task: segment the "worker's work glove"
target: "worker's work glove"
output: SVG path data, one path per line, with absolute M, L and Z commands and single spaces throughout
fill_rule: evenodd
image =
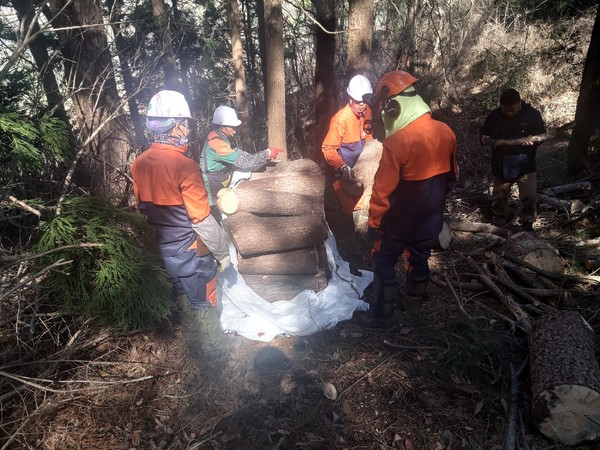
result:
M 279 153 L 283 153 L 284 151 L 284 150 L 277 148 L 272 147 L 270 148 L 269 149 L 270 153 L 269 157 L 272 159 L 275 159 Z
M 352 170 L 349 166 L 345 165 L 343 165 L 340 169 L 340 171 L 342 175 L 342 179 L 345 181 L 349 182 L 353 181 L 353 177 Z
M 231 262 L 230 260 L 230 256 L 228 255 L 226 255 L 226 256 L 219 260 L 218 259 L 217 265 L 218 263 L 217 269 L 219 272 L 223 272 L 229 267 Z
M 368 227 L 368 236 L 374 241 L 378 239 L 379 235 L 379 228 L 372 227 Z

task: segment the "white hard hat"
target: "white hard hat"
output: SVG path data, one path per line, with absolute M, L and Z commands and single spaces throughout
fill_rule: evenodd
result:
M 370 81 L 366 77 L 362 75 L 356 75 L 351 79 L 347 88 L 347 92 L 352 99 L 359 102 L 363 102 L 363 95 L 367 94 L 371 94 L 373 91 Z
M 240 125 L 241 121 L 239 120 L 235 111 L 233 108 L 226 106 L 219 106 L 215 109 L 212 122 L 217 125 L 226 126 L 236 127 Z
M 190 119 L 192 118 L 189 106 L 183 95 L 177 91 L 167 90 L 163 90 L 154 95 L 150 100 L 146 116 L 148 117 L 165 118 L 183 118 Z

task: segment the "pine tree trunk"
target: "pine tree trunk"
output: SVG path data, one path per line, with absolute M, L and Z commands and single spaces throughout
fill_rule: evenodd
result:
M 65 78 L 68 82 L 67 89 L 71 99 L 82 143 L 87 143 L 83 149 L 83 157 L 77 166 L 74 181 L 81 187 L 90 189 L 98 194 L 108 196 L 122 194 L 127 184 L 121 173 L 126 167 L 131 137 L 128 131 L 131 127 L 124 120 L 122 112 L 122 103 L 117 89 L 108 42 L 104 28 L 101 8 L 92 0 L 79 0 L 66 7 L 53 23 L 56 28 L 62 28 L 56 32 L 60 41 L 60 51 L 63 56 Z M 53 14 L 58 14 L 65 4 L 65 0 L 50 0 Z
M 597 111 L 600 103 L 600 5 L 597 12 L 584 68 L 576 110 L 575 118 L 576 126 L 571 137 L 567 150 L 567 172 L 574 176 L 585 168 L 590 148 L 590 140 L 594 135 L 598 141 L 595 146 L 600 145 L 600 139 L 598 135 L 600 131 L 600 116 Z
M 556 311 L 545 315 L 535 323 L 529 337 L 529 348 L 533 405 L 532 414 L 536 425 L 542 433 L 554 440 L 571 445 L 584 440 L 593 440 L 600 436 L 600 369 L 595 354 L 594 332 L 577 312 Z
M 266 42 L 267 66 L 267 82 L 266 86 L 267 102 L 268 146 L 284 149 L 284 153 L 278 155 L 278 159 L 287 160 L 286 125 L 285 79 L 284 47 L 283 36 L 282 0 L 265 0 Z
M 321 0 L 316 3 L 317 21 L 325 30 L 316 25 L 316 38 L 315 49 L 316 53 L 315 70 L 315 139 L 313 152 L 311 158 L 321 166 L 325 164 L 321 149 L 323 141 L 328 131 L 330 119 L 334 115 L 338 103 L 335 86 L 335 79 L 330 75 L 334 73 L 335 53 L 336 45 L 335 34 L 327 33 L 335 31 L 335 0 Z
M 348 62 L 347 73 L 349 79 L 356 74 L 359 73 L 369 76 L 372 68 L 371 59 L 371 54 L 373 34 L 374 4 L 373 0 L 350 0 L 349 3 L 347 40 Z

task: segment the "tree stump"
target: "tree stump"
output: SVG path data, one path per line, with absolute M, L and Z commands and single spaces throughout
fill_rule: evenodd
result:
M 584 440 L 592 440 L 600 436 L 600 369 L 595 356 L 594 333 L 578 312 L 555 311 L 547 314 L 535 322 L 529 337 L 529 347 L 533 404 L 532 413 L 535 424 L 543 434 L 555 440 L 571 445 Z
M 238 270 L 240 274 L 265 275 L 314 275 L 318 273 L 319 269 L 319 258 L 316 248 L 306 248 L 285 252 L 275 253 L 245 258 L 241 255 L 238 255 Z
M 506 241 L 504 246 L 506 251 L 528 263 L 543 270 L 553 273 L 560 274 L 564 272 L 565 262 L 561 257 L 558 250 L 546 241 L 530 233 L 523 232 L 514 234 L 511 238 Z
M 263 217 L 248 213 L 238 213 L 230 216 L 224 221 L 224 225 L 228 231 L 237 250 L 244 257 L 252 256 L 261 254 L 281 252 L 309 247 L 314 247 L 321 243 L 327 238 L 327 234 L 324 219 L 321 215 Z

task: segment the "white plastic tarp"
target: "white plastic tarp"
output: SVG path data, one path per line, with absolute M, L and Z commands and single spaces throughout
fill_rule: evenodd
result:
M 237 269 L 236 251 L 232 244 L 230 250 L 232 265 L 217 276 L 217 288 L 222 305 L 221 320 L 224 329 L 235 332 L 243 337 L 253 340 L 268 342 L 280 335 L 307 336 L 320 330 L 333 327 L 340 321 L 351 319 L 355 310 L 368 310 L 368 304 L 360 299 L 373 279 L 373 272 L 360 270 L 361 276 L 353 275 L 350 271 L 349 264 L 341 258 L 337 250 L 335 239 L 329 230 L 325 244 L 328 261 L 333 276 L 325 289 L 318 292 L 307 290 L 298 293 L 293 299 L 270 302 L 260 296 L 247 286 Z

